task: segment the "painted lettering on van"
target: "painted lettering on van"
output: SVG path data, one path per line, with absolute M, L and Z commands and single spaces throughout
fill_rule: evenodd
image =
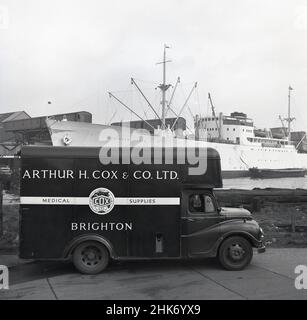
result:
M 31 170 L 25 170 L 22 175 L 22 179 L 26 180 L 39 179 L 66 179 L 70 180 L 72 179 L 85 180 L 89 179 L 100 180 L 117 180 L 121 179 L 125 180 L 129 178 L 130 174 L 126 171 L 120 172 L 117 170 L 99 170 L 89 171 L 85 169 L 75 172 L 70 169 L 64 170 L 55 169 L 57 170 L 37 169 L 33 169 Z M 146 170 L 135 170 L 131 175 L 133 179 L 138 180 L 148 180 L 152 179 L 161 180 L 174 180 L 179 179 L 178 172 L 171 170 L 158 170 L 154 171 Z
M 74 174 L 73 170 L 61 170 L 57 169 L 53 170 L 42 169 L 40 170 L 35 169 L 31 170 L 25 170 L 22 176 L 22 179 L 74 179 Z

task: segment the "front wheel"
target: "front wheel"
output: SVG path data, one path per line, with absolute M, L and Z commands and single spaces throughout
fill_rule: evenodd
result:
M 82 243 L 77 246 L 73 253 L 73 258 L 72 256 L 73 263 L 77 270 L 85 274 L 95 274 L 99 273 L 104 270 L 107 266 L 109 262 L 109 253 L 105 246 L 99 242 L 91 241 L 87 241 Z
M 249 264 L 251 260 L 253 255 L 253 251 L 252 246 L 249 241 L 244 238 L 240 236 L 234 236 L 228 238 L 224 240 L 220 247 L 218 254 L 219 261 L 225 269 L 234 271 L 243 269 Z

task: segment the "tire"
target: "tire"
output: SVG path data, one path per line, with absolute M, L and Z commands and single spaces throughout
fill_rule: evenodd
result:
M 224 240 L 221 245 L 219 249 L 218 256 L 219 261 L 225 269 L 235 271 L 244 269 L 250 263 L 253 256 L 253 249 L 251 243 L 243 237 L 239 236 L 233 236 Z
M 85 241 L 80 244 L 74 249 L 72 260 L 74 265 L 79 272 L 86 274 L 97 274 L 104 270 L 108 266 L 110 258 L 108 251 L 104 245 L 96 241 Z

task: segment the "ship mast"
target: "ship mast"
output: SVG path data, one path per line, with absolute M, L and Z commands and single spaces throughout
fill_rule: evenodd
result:
M 170 48 L 169 46 L 165 45 L 164 44 L 164 48 L 163 61 L 156 64 L 163 64 L 163 83 L 158 86 L 158 87 L 162 92 L 162 114 L 161 119 L 162 125 L 162 129 L 165 129 L 165 123 L 166 109 L 165 111 L 166 103 L 166 92 L 169 88 L 172 85 L 166 84 L 166 63 L 171 62 L 171 60 L 166 60 L 166 49 Z
M 279 118 L 281 122 L 283 131 L 284 133 L 284 137 L 287 137 L 287 131 L 284 124 L 283 119 L 280 114 L 279 117 Z
M 166 60 L 166 49 L 171 48 L 165 44 L 164 47 L 163 57 L 163 61 L 156 64 L 163 64 L 163 76 L 162 83 L 155 89 L 159 88 L 162 92 L 162 99 L 161 103 L 162 107 L 162 115 L 160 119 L 158 113 L 137 84 L 134 78 L 131 78 L 131 84 L 135 85 L 138 90 L 149 106 L 161 122 L 161 126 L 162 130 L 166 130 L 166 116 L 168 111 L 171 110 L 175 114 L 176 118 L 172 125 L 171 130 L 173 130 L 176 124 L 188 102 L 193 92 L 197 86 L 197 83 L 194 84 L 184 104 L 180 110 L 179 114 L 176 113 L 171 106 L 177 87 L 180 82 L 180 78 L 178 76 L 177 81 L 172 93 L 169 101 L 166 101 L 166 91 L 173 85 L 169 84 L 166 84 L 166 63 L 171 62 L 171 60 Z M 128 106 L 119 99 L 113 94 L 109 91 L 109 96 L 117 101 L 128 110 L 136 116 L 143 121 L 153 129 L 155 129 L 149 122 L 144 119 L 138 114 L 135 112 Z
M 291 122 L 296 118 L 291 118 L 291 92 L 293 89 L 289 84 L 288 91 L 288 118 L 284 119 L 288 122 L 288 139 L 290 142 L 291 138 Z

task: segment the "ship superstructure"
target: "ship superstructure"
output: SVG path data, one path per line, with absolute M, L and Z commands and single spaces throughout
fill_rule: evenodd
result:
M 264 130 L 260 132 L 254 126 L 253 120 L 247 117 L 246 114 L 239 112 L 232 112 L 230 116 L 219 113 L 218 117 L 195 117 L 195 126 L 196 138 L 201 141 L 205 141 L 220 153 L 222 161 L 222 168 L 224 172 L 224 176 L 230 177 L 243 176 L 248 175 L 248 170 L 252 168 L 271 169 L 307 168 L 307 154 L 302 154 L 298 153 L 295 142 L 289 141 L 288 137 L 274 138 L 270 130 Z
M 217 116 L 211 116 L 204 117 L 196 116 L 195 119 L 195 128 L 196 138 L 200 140 L 204 140 L 212 142 L 220 142 L 236 144 L 247 144 L 249 140 L 254 138 L 254 130 L 253 119 L 247 118 L 246 114 L 237 112 L 233 112 L 230 116 L 225 115 L 221 113 Z

